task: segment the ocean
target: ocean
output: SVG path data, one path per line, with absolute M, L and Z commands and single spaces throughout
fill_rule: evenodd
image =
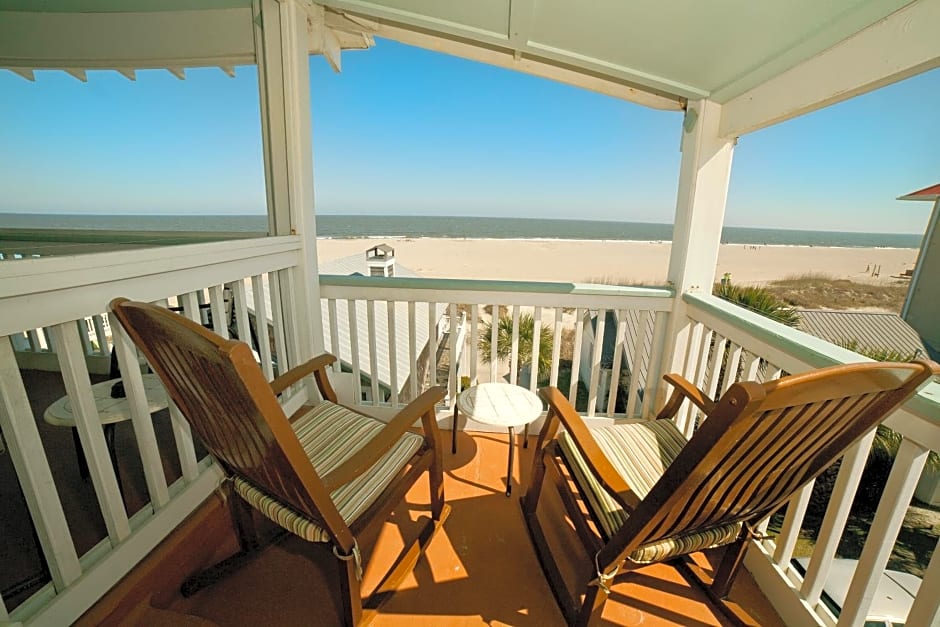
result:
M 672 236 L 672 224 L 576 220 L 418 216 L 317 215 L 318 236 L 326 238 L 445 238 L 670 241 Z M 95 229 L 125 231 L 195 231 L 264 232 L 267 221 L 266 216 L 179 216 L 8 214 L 0 213 L 0 228 L 18 228 Z M 726 226 L 722 232 L 722 243 L 765 245 L 797 245 L 847 247 L 919 248 L 923 236 L 918 234 L 861 233 L 738 227 Z

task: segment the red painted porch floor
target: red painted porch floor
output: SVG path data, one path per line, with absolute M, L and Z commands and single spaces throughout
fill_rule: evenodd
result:
M 453 511 L 413 573 L 382 608 L 374 626 L 512 625 L 521 627 L 563 625 L 563 620 L 537 561 L 525 527 L 519 503 L 532 461 L 531 449 L 523 450 L 514 472 L 512 498 L 504 496 L 508 437 L 502 434 L 460 434 L 457 455 L 445 454 L 445 495 Z M 309 545 L 293 537 L 269 547 L 245 568 L 188 599 L 176 598 L 169 610 L 202 617 L 220 625 L 337 625 L 335 602 L 330 584 L 334 560 L 322 547 L 311 550 Z M 686 582 L 674 567 L 657 564 L 635 573 L 630 579 L 615 586 L 605 609 L 604 625 L 724 625 L 729 623 L 700 590 Z M 381 530 L 381 551 L 369 557 L 363 589 L 370 590 L 407 541 L 413 538 L 428 512 L 427 484 L 422 479 L 408 495 L 406 506 L 400 506 Z M 731 596 L 761 625 L 783 624 L 746 571 L 738 577 Z

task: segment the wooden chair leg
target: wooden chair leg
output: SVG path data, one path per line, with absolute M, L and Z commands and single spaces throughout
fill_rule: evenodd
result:
M 186 598 L 190 597 L 202 589 L 222 579 L 241 568 L 254 558 L 261 547 L 256 531 L 252 514 L 251 508 L 227 483 L 226 496 L 233 522 L 238 538 L 240 549 L 237 553 L 196 574 L 190 576 L 181 584 L 180 591 L 181 595 Z
M 337 559 L 337 563 L 340 586 L 341 617 L 343 625 L 347 627 L 358 627 L 362 618 L 362 611 L 361 586 L 358 576 L 356 563 L 355 559 Z
M 711 587 L 712 592 L 715 597 L 722 599 L 726 598 L 730 592 L 731 587 L 744 559 L 748 545 L 748 539 L 745 538 L 727 546 L 725 552 L 716 572 Z
M 443 464 L 440 453 L 434 456 L 428 471 L 430 490 L 431 513 L 433 521 L 441 521 L 443 512 L 445 505 L 443 479 Z
M 587 627 L 592 624 L 597 624 L 600 618 L 609 593 L 597 585 L 588 584 L 582 606 L 576 622 L 577 627 Z
M 548 446 L 545 449 L 536 451 L 532 470 L 529 481 L 529 486 L 521 500 L 522 509 L 526 515 L 534 516 L 537 508 L 546 473 L 546 457 L 550 455 Z

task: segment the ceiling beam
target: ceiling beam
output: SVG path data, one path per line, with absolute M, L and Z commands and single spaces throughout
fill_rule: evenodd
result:
M 940 36 L 936 33 L 940 20 L 940 3 L 933 0 L 920 0 L 896 12 L 819 54 L 723 104 L 720 132 L 723 137 L 735 137 L 836 103 L 940 66 Z
M 33 71 L 29 69 L 15 68 L 7 68 L 11 71 L 25 79 L 34 82 L 35 80 L 35 75 Z
M 514 51 L 514 57 L 517 61 L 522 58 L 522 51 L 528 44 L 530 31 L 531 31 L 535 0 L 510 0 L 509 30 L 508 37 L 510 46 Z
M 542 77 L 657 109 L 678 111 L 684 109 L 686 99 L 675 96 L 668 97 L 647 91 L 631 84 L 548 60 L 533 58 L 528 54 L 517 59 L 512 49 L 505 47 L 489 47 L 380 21 L 370 20 L 374 35 L 418 47 Z M 347 19 L 362 19 L 352 15 L 343 15 Z M 326 16 L 329 24 L 332 12 L 327 11 Z
M 322 54 L 336 74 L 341 72 L 341 54 L 342 48 L 334 31 L 326 23 L 324 6 L 315 4 L 305 7 L 307 17 L 308 49 L 310 54 Z
M 57 69 L 77 68 L 92 69 L 189 67 L 251 64 L 255 62 L 251 8 L 223 9 L 182 11 L 159 11 L 135 13 L 73 13 L 4 11 L 0 24 L 0 68 Z
M 662 99 L 680 103 L 680 109 L 687 99 L 708 97 L 708 93 L 696 87 L 600 59 L 549 46 L 530 40 L 518 50 L 513 50 L 508 27 L 498 32 L 441 19 L 434 18 L 368 0 L 318 0 L 327 7 L 346 14 L 350 18 L 362 18 L 378 23 L 386 33 L 399 32 L 405 37 L 410 37 L 406 31 L 440 39 L 442 43 L 429 48 L 480 61 L 470 48 L 479 48 L 485 51 L 497 51 L 521 62 L 527 59 L 547 66 L 569 68 L 574 74 L 579 72 L 617 84 L 629 85 L 634 91 L 649 93 Z M 445 41 L 461 45 L 452 48 L 464 50 L 463 54 L 445 49 Z M 482 62 L 509 67 L 513 67 L 487 60 Z M 516 67 L 514 69 L 535 74 L 539 73 Z M 398 40 L 413 45 L 420 45 L 403 39 Z M 375 33 L 392 39 L 391 35 Z M 525 8 L 523 3 L 516 10 Z M 525 35 L 527 31 L 520 31 L 520 35 Z M 676 108 L 668 106 L 659 108 Z

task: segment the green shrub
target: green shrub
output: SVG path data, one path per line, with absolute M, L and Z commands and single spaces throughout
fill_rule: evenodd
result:
M 793 327 L 797 325 L 800 319 L 796 309 L 777 297 L 765 288 L 757 286 L 738 286 L 729 281 L 716 283 L 712 294 L 721 298 L 786 325 Z

